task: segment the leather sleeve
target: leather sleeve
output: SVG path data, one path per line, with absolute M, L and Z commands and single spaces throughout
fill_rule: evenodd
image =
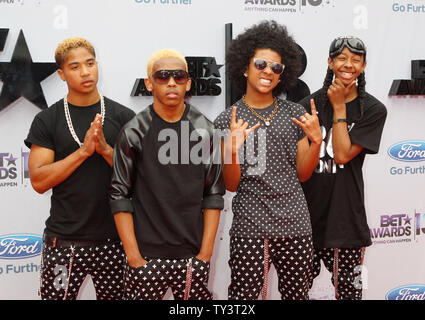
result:
M 208 120 L 195 108 L 192 105 L 188 117 L 189 121 L 191 121 L 195 128 L 202 128 L 208 131 L 210 136 L 210 157 L 208 163 L 205 163 L 205 180 L 202 204 L 202 209 L 217 209 L 222 210 L 224 207 L 224 201 L 223 196 L 225 193 L 225 186 L 222 174 L 222 163 L 220 139 L 214 136 L 214 125 Z
M 211 153 L 210 162 L 206 168 L 206 176 L 204 190 L 204 194 L 202 202 L 202 209 L 217 209 L 222 210 L 224 207 L 224 201 L 223 196 L 225 193 L 225 186 L 224 181 L 222 175 L 222 165 L 221 148 L 219 139 L 213 138 L 211 145 Z M 217 139 L 218 143 L 215 143 Z
M 111 210 L 113 214 L 120 212 L 134 212 L 132 201 L 132 192 L 134 181 L 131 180 L 135 177 L 136 156 L 135 149 L 132 145 L 130 137 L 128 133 L 132 131 L 126 125 L 121 131 L 116 141 L 113 159 L 113 169 L 111 183 L 108 191 L 109 195 Z

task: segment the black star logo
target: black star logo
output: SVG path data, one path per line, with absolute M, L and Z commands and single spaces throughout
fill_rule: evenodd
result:
M 41 82 L 57 70 L 57 65 L 54 63 L 33 63 L 24 35 L 21 30 L 10 62 L 0 62 L 0 79 L 3 83 L 3 85 L 0 96 L 0 111 L 21 97 L 24 97 L 43 110 L 48 107 L 40 83 Z
M 212 75 L 216 77 L 220 77 L 220 74 L 219 69 L 224 65 L 218 65 L 214 57 L 209 57 L 205 59 L 204 66 L 205 72 L 204 77 L 209 77 Z

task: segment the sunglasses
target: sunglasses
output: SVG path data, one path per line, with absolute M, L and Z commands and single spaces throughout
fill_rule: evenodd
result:
M 186 71 L 182 70 L 157 70 L 152 76 L 152 77 L 157 84 L 168 84 L 171 77 L 173 77 L 174 81 L 178 84 L 186 84 L 188 80 L 188 74 Z
M 365 55 L 366 53 L 366 48 L 363 42 L 363 41 L 358 38 L 354 37 L 339 37 L 332 41 L 329 51 L 329 55 L 330 57 L 334 57 L 342 52 L 342 51 L 344 47 L 348 47 L 348 49 L 354 53 L 358 54 L 362 54 Z
M 263 59 L 259 58 L 255 58 L 253 59 L 255 68 L 259 70 L 262 70 L 266 69 L 267 66 L 270 66 L 271 70 L 276 74 L 279 75 L 283 73 L 285 67 L 283 64 L 275 62 L 270 63 Z

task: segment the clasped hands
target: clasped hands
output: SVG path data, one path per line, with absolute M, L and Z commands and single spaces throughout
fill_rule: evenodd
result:
M 89 156 L 93 155 L 95 152 L 103 156 L 105 156 L 110 152 L 111 146 L 108 145 L 104 136 L 102 124 L 102 116 L 97 113 L 87 132 L 86 133 L 82 147 L 83 151 Z

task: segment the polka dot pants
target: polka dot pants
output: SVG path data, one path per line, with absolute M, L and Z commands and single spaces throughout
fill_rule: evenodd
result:
M 282 300 L 308 300 L 308 295 L 309 285 L 312 280 L 312 255 L 313 249 L 311 236 L 305 236 L 303 237 L 292 237 L 277 239 L 255 239 L 231 237 L 230 244 L 230 258 L 229 263 L 231 270 L 231 283 L 228 289 L 228 296 L 229 300 L 253 300 L 258 298 L 261 292 L 264 300 L 267 296 L 268 274 L 271 262 L 275 266 L 278 277 L 278 287 Z
M 331 280 L 334 285 L 336 299 L 343 300 L 362 300 L 361 268 L 363 263 L 365 248 L 345 248 L 335 249 L 331 248 L 329 249 L 314 249 L 313 260 L 313 278 L 316 278 L 320 273 L 321 266 L 320 261 L 322 260 L 327 270 L 332 273 L 332 278 Z M 312 287 L 313 282 L 311 284 Z
M 125 279 L 126 287 L 125 299 L 130 300 L 159 300 L 163 298 L 168 288 L 171 288 L 175 300 L 212 300 L 212 293 L 207 289 L 209 274 L 210 264 L 194 257 L 189 259 L 152 259 L 146 258 L 148 263 L 138 268 L 133 268 L 127 265 L 126 275 Z
M 43 242 L 42 264 L 40 278 L 40 295 L 43 300 L 76 300 L 79 290 L 87 275 L 91 275 L 95 289 L 97 299 L 102 300 L 113 300 L 122 298 L 124 287 L 124 276 L 125 254 L 121 244 L 109 242 L 104 244 L 88 247 L 51 247 Z

